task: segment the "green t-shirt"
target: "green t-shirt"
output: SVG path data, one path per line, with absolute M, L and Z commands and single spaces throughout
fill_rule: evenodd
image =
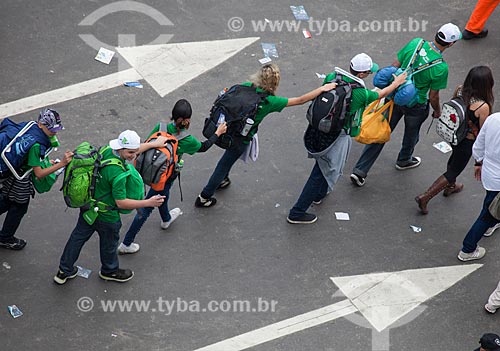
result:
M 97 179 L 94 198 L 97 199 L 111 206 L 116 206 L 115 200 L 123 200 L 127 198 L 126 185 L 126 177 L 118 181 L 113 186 L 114 179 L 125 171 L 123 167 L 118 165 L 109 165 L 102 168 L 99 173 L 101 175 Z M 112 211 L 99 212 L 98 219 L 105 222 L 112 223 L 118 222 L 121 219 L 118 210 L 110 210 Z M 112 158 L 121 159 L 113 154 L 113 150 L 109 148 L 103 152 L 103 160 L 112 159 Z
M 288 102 L 288 98 L 272 95 L 268 95 L 259 106 L 254 122 L 254 128 L 250 131 L 248 135 L 248 139 L 251 139 L 256 132 L 257 127 L 263 120 L 267 115 L 273 112 L 280 112 L 287 106 Z M 246 86 L 250 86 L 253 84 L 250 82 L 245 82 L 240 85 Z M 256 91 L 261 93 L 266 92 L 260 88 L 256 88 Z M 247 145 L 250 141 L 244 141 Z
M 40 143 L 35 143 L 30 149 L 28 153 L 27 165 L 30 167 L 34 167 L 37 166 L 42 167 L 43 163 L 43 159 L 41 159 L 40 147 Z
M 437 91 L 447 88 L 448 68 L 447 63 L 443 61 L 441 63 L 417 73 L 413 77 L 415 86 L 418 90 L 418 102 L 422 104 L 427 102 L 427 96 L 429 89 Z M 432 47 L 430 43 L 426 41 L 421 49 L 420 54 L 415 63 L 416 67 L 423 64 L 428 63 L 436 59 L 442 58 L 442 55 L 434 49 Z M 398 52 L 397 56 L 402 68 L 404 68 L 408 65 L 413 53 L 422 39 L 420 38 L 416 38 L 412 40 Z
M 199 151 L 202 145 L 202 144 L 195 136 L 189 135 L 180 140 L 179 139 L 177 153 L 180 158 L 185 153 L 192 155 Z M 177 130 L 174 123 L 169 123 L 167 126 L 167 132 L 174 136 L 178 135 Z M 148 136 L 148 138 L 155 133 L 159 131 L 160 123 L 158 123 L 150 133 Z M 182 129 L 181 132 L 185 131 L 185 129 Z

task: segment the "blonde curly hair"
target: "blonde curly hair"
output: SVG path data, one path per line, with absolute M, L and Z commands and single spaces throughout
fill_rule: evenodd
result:
M 254 74 L 250 77 L 250 81 L 255 85 L 260 88 L 268 92 L 273 95 L 274 95 L 278 87 L 280 80 L 280 70 L 278 66 L 274 63 L 270 63 L 262 66 L 258 72 Z

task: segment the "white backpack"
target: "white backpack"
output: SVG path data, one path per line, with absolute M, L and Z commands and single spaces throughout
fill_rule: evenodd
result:
M 467 106 L 461 96 L 452 98 L 450 101 L 444 103 L 442 107 L 441 114 L 437 121 L 436 130 L 437 134 L 447 142 L 454 146 L 458 145 L 467 135 L 467 125 L 466 116 Z

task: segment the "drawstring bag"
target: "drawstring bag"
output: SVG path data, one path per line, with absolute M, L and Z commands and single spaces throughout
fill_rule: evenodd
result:
M 113 180 L 113 184 L 115 184 L 120 180 L 126 177 L 126 196 L 128 199 L 139 200 L 144 200 L 144 185 L 142 177 L 139 173 L 133 166 L 129 164 L 125 164 L 126 171 L 124 172 Z M 128 214 L 132 212 L 132 210 L 118 209 L 120 213 L 124 214 Z
M 385 143 L 389 141 L 391 133 L 390 122 L 393 110 L 394 103 L 393 99 L 384 104 L 380 99 L 373 102 L 367 107 L 363 113 L 360 134 L 354 138 L 357 142 L 364 144 Z

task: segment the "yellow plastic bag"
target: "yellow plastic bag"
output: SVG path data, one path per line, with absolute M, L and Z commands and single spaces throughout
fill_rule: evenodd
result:
M 394 103 L 392 100 L 386 103 L 381 105 L 381 100 L 377 100 L 368 105 L 368 106 L 363 113 L 360 134 L 354 138 L 357 142 L 364 144 L 385 143 L 390 140 L 391 131 L 389 123 L 392 115 Z

